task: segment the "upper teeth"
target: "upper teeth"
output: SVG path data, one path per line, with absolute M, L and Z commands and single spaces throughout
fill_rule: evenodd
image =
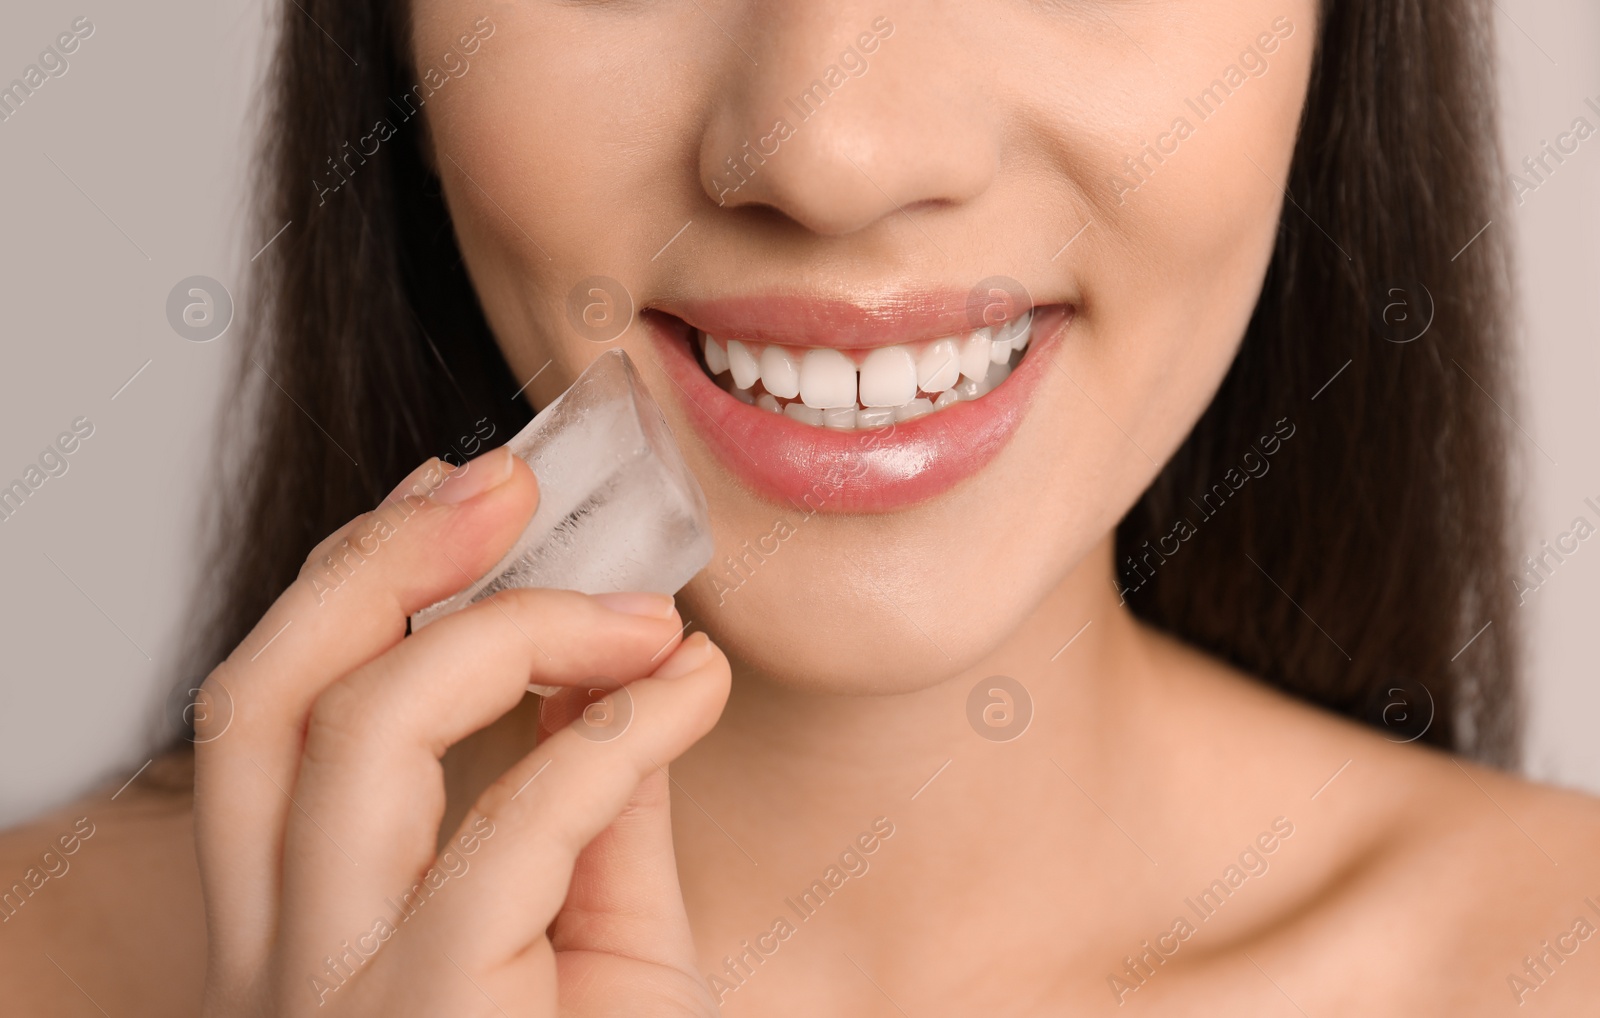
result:
M 833 427 L 876 426 L 941 409 L 957 401 L 975 399 L 999 384 L 1010 373 L 1013 353 L 1025 350 L 1031 338 L 1031 312 L 1000 326 L 917 344 L 877 347 L 865 352 L 858 361 L 844 351 L 829 347 L 802 349 L 701 335 L 705 364 L 713 376 L 730 373 L 734 396 L 811 424 Z M 765 391 L 758 399 L 751 391 L 758 381 Z

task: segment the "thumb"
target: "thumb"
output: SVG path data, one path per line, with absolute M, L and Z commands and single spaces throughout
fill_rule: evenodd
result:
M 555 952 L 590 951 L 637 959 L 695 975 L 696 958 L 677 873 L 671 829 L 669 777 L 663 766 L 643 778 L 621 814 L 578 855 L 565 903 L 550 929 L 550 939 Z

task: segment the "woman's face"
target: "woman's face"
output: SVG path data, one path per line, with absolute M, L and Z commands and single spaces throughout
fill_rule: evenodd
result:
M 425 83 L 429 157 L 439 172 L 466 264 L 504 354 L 535 407 L 550 401 L 605 349 L 625 348 L 663 409 L 709 502 L 718 553 L 679 602 L 744 668 L 806 688 L 876 693 L 919 688 L 956 674 L 997 649 L 1063 581 L 1112 599 L 1108 536 L 1211 400 L 1245 330 L 1271 252 L 1315 40 L 1315 0 L 1073 0 L 1065 2 L 759 4 L 737 0 L 496 3 L 414 0 L 414 58 Z

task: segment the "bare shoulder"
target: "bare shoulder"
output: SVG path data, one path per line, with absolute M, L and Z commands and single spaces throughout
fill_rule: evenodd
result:
M 1229 737 L 1217 739 L 1218 766 L 1246 778 L 1249 795 L 1293 817 L 1295 856 L 1279 853 L 1284 878 L 1273 893 L 1281 909 L 1248 946 L 1250 960 L 1304 1008 L 1325 1013 L 1494 1015 L 1526 1013 L 1521 1006 L 1536 1003 L 1548 1013 L 1567 1013 L 1600 995 L 1600 799 L 1489 768 L 1409 739 L 1417 726 L 1387 732 L 1308 706 L 1183 645 L 1169 643 L 1158 652 L 1189 677 L 1173 687 L 1190 717 L 1206 718 Z
M 1397 905 L 1401 921 L 1392 921 L 1397 935 L 1410 938 L 1417 946 L 1410 954 L 1447 979 L 1456 993 L 1456 1014 L 1511 1014 L 1536 1001 L 1549 1013 L 1565 1013 L 1600 999 L 1600 865 L 1600 801 L 1583 793 L 1553 787 L 1427 750 L 1402 775 L 1414 783 L 1412 814 L 1396 818 L 1391 843 L 1372 856 L 1366 908 L 1375 916 L 1381 908 Z
M 205 959 L 204 921 L 191 824 L 191 795 L 185 791 L 188 757 L 179 755 L 160 759 L 113 801 L 113 786 L 0 835 L 0 978 L 19 1014 L 96 1013 L 97 1007 L 116 1014 L 176 1016 L 198 1012 Z

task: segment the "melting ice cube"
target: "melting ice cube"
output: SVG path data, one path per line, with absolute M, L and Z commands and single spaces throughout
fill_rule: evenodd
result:
M 499 590 L 516 587 L 566 588 L 589 594 L 634 591 L 674 594 L 710 561 L 713 549 L 704 495 L 684 463 L 663 416 L 625 352 L 617 348 L 600 355 L 568 389 L 547 406 L 507 444 L 532 469 L 539 483 L 540 502 L 527 528 L 507 555 L 486 575 L 452 597 L 417 612 L 412 619 L 413 631 Z

